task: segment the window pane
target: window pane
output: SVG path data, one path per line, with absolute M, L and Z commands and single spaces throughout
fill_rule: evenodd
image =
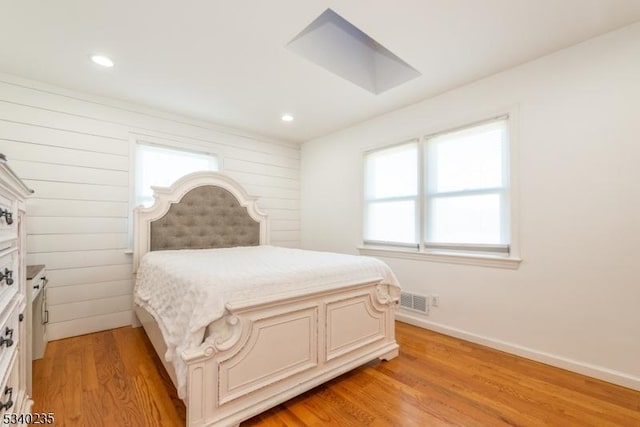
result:
M 136 163 L 136 205 L 149 206 L 153 204 L 153 192 L 150 186 L 158 186 L 167 187 L 186 174 L 198 171 L 217 170 L 219 165 L 215 156 L 145 145 L 138 145 L 137 150 Z
M 434 193 L 489 188 L 499 188 L 507 185 L 506 172 L 503 167 L 506 147 L 506 121 L 500 121 L 436 137 L 427 142 L 427 185 L 429 193 Z
M 416 205 L 414 200 L 407 201 L 387 202 L 376 202 L 368 203 L 366 209 L 367 221 L 367 229 L 365 232 L 365 240 L 371 240 L 387 242 L 408 243 L 417 243 L 416 236 L 416 224 L 415 217 Z
M 508 244 L 508 238 L 503 230 L 508 228 L 502 224 L 502 198 L 500 194 L 487 194 L 481 195 L 450 197 L 432 197 L 427 220 L 427 242 L 431 243 Z
M 417 194 L 417 173 L 418 169 L 417 158 L 417 143 L 411 143 L 367 154 L 366 159 L 366 198 L 370 200 L 375 199 L 391 197 L 414 196 Z

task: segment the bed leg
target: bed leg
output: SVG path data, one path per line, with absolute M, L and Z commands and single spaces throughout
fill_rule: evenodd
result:
M 392 360 L 390 359 L 396 358 L 399 354 L 399 350 L 396 348 L 380 356 L 379 357 L 380 360 L 387 361 Z

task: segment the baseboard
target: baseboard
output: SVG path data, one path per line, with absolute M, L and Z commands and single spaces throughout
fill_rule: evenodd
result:
M 399 310 L 395 314 L 396 320 L 472 342 L 512 354 L 560 368 L 640 391 L 640 378 L 599 366 L 577 361 L 515 344 L 476 334 L 427 320 L 417 315 Z
M 48 340 L 51 341 L 92 333 L 131 325 L 132 311 L 124 311 L 122 312 L 112 313 L 104 315 L 100 315 L 87 318 L 76 319 L 62 322 L 48 324 L 47 331 Z

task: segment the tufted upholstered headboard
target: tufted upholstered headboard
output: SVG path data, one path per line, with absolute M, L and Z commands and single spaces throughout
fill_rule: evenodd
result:
M 254 246 L 259 245 L 259 222 L 255 221 L 240 204 L 236 197 L 227 190 L 217 186 L 207 185 L 194 188 L 184 195 L 178 203 L 173 203 L 165 215 L 150 223 L 150 250 L 220 248 L 238 246 Z
M 139 207 L 134 210 L 134 270 L 135 272 L 143 255 L 150 251 L 176 249 L 202 249 L 241 246 L 253 246 L 267 243 L 267 217 L 257 209 L 255 198 L 249 196 L 239 184 L 227 176 L 213 172 L 198 172 L 182 177 L 169 188 L 154 188 L 155 204 L 149 208 Z

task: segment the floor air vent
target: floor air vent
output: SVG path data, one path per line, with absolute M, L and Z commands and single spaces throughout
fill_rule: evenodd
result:
M 428 313 L 428 300 L 426 296 L 411 294 L 406 292 L 402 292 L 400 299 L 400 305 L 402 308 L 417 311 L 423 313 Z

